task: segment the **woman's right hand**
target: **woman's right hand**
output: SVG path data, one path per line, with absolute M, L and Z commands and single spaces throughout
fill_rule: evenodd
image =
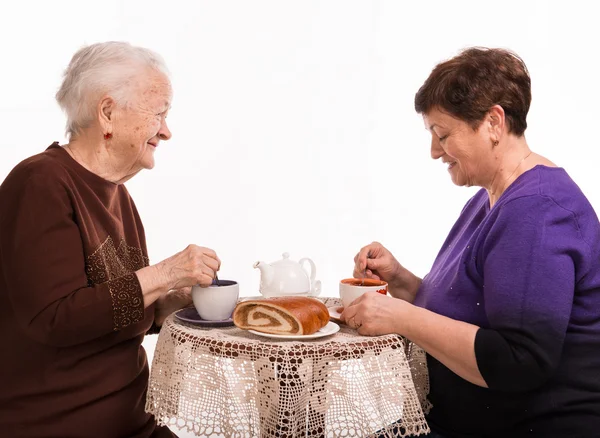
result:
M 207 248 L 198 246 L 192 244 L 180 252 L 170 257 L 159 263 L 159 269 L 165 277 L 165 281 L 169 289 L 179 289 L 196 285 L 207 287 L 211 285 L 216 275 L 216 273 L 220 268 L 221 262 L 214 250 Z
M 354 259 L 355 264 L 353 275 L 356 278 L 371 278 L 381 280 L 387 282 L 389 291 L 392 296 L 412 302 L 420 285 L 422 280 L 400 264 L 388 249 L 378 242 L 374 242 L 361 249 Z

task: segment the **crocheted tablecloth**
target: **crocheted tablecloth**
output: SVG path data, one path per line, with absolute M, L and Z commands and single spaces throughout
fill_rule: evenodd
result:
M 270 339 L 233 327 L 207 329 L 183 323 L 172 315 L 166 319 L 160 332 L 151 369 L 146 406 L 146 410 L 155 416 L 159 424 L 182 428 L 202 437 L 273 437 L 283 438 L 308 437 L 363 437 L 371 435 L 393 437 L 415 436 L 430 432 L 423 415 L 427 408 L 428 381 L 425 352 L 398 335 L 370 337 L 361 336 L 354 330 L 342 324 L 339 331 L 333 335 L 308 341 Z M 322 299 L 328 307 L 340 304 L 337 298 Z

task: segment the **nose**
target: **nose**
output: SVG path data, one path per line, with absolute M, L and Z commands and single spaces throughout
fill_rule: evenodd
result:
M 436 160 L 443 156 L 444 155 L 444 151 L 440 144 L 440 143 L 436 136 L 432 135 L 431 146 L 430 154 L 431 154 L 432 159 Z
M 167 122 L 165 118 L 163 118 L 161 125 L 161 127 L 158 133 L 158 137 L 159 136 L 161 140 L 169 140 L 172 136 L 172 134 L 168 127 Z

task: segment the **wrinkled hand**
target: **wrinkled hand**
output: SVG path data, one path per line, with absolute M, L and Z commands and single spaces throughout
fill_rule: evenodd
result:
M 177 311 L 192 304 L 191 286 L 177 290 L 171 290 L 164 294 L 156 301 L 155 312 L 155 323 L 157 326 L 161 326 L 166 318 L 168 316 L 172 313 Z
M 362 278 L 366 273 L 366 277 L 385 281 L 389 283 L 395 280 L 396 277 L 403 268 L 390 252 L 383 245 L 378 242 L 374 242 L 362 248 L 354 258 L 355 265 L 353 275 L 356 278 Z
M 187 248 L 160 263 L 160 268 L 170 289 L 179 289 L 192 286 L 198 284 L 203 287 L 207 287 L 211 285 L 217 271 L 220 269 L 221 262 L 214 250 L 190 244 Z
M 403 306 L 410 306 L 405 301 L 388 296 L 375 292 L 367 292 L 351 303 L 342 313 L 340 319 L 350 327 L 357 329 L 360 335 L 375 336 L 394 333 L 401 334 L 398 322 L 402 320 Z

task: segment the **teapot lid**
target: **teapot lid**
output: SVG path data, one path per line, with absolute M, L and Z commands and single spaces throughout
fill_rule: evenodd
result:
M 295 261 L 289 259 L 289 255 L 290 256 L 288 252 L 284 252 L 282 255 L 282 259 L 276 261 L 271 264 L 274 265 L 286 265 L 284 266 L 291 265 L 298 265 L 299 263 Z

